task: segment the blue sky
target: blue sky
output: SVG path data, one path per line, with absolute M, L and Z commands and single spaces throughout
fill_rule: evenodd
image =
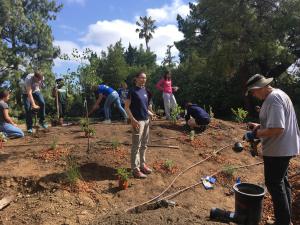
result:
M 62 53 L 70 54 L 73 48 L 77 48 L 79 51 L 83 51 L 86 47 L 98 52 L 106 49 L 108 45 L 113 44 L 122 38 L 123 45 L 127 46 L 129 42 L 135 46 L 139 46 L 142 42 L 144 45 L 144 40 L 138 39 L 138 34 L 134 32 L 136 27 L 135 22 L 138 16 L 152 16 L 156 21 L 158 28 L 155 33 L 153 40 L 150 41 L 150 48 L 157 54 L 159 62 L 163 58 L 167 45 L 179 40 L 183 39 L 183 34 L 177 30 L 176 14 L 180 14 L 184 17 L 189 13 L 188 0 L 112 0 L 108 1 L 100 0 L 61 0 L 64 6 L 58 15 L 56 20 L 50 23 L 53 31 L 54 39 L 54 44 L 60 47 Z M 58 74 L 66 72 L 68 68 L 75 70 L 79 64 L 75 59 L 66 62 L 59 59 L 55 60 L 54 72 Z M 178 54 L 177 49 L 173 48 L 172 52 L 174 55 Z

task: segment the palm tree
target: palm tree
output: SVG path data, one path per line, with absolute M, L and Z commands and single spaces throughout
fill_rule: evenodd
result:
M 152 20 L 151 16 L 147 17 L 148 16 L 141 17 L 140 15 L 138 22 L 137 20 L 136 24 L 139 28 L 136 29 L 136 32 L 139 33 L 139 38 L 142 39 L 144 38 L 145 40 L 146 45 L 146 49 L 149 50 L 149 48 L 148 44 L 151 38 L 152 40 L 153 36 L 154 35 L 152 35 L 157 27 L 154 25 L 155 21 L 156 20 Z

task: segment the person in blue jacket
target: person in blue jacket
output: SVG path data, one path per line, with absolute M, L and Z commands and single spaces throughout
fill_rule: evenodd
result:
M 124 109 L 121 105 L 120 98 L 117 92 L 112 88 L 104 84 L 100 84 L 99 86 L 94 87 L 98 96 L 96 101 L 89 114 L 90 115 L 99 108 L 99 106 L 103 98 L 105 98 L 104 108 L 105 118 L 104 123 L 111 123 L 111 117 L 110 119 L 111 111 L 111 106 L 115 103 L 118 109 L 121 113 L 125 121 L 127 121 L 127 115 Z
M 200 132 L 201 131 L 204 131 L 207 127 L 207 126 L 210 122 L 210 115 L 202 108 L 196 104 L 194 104 L 190 102 L 189 102 L 185 104 L 186 112 L 185 119 L 188 126 L 193 130 L 198 128 Z

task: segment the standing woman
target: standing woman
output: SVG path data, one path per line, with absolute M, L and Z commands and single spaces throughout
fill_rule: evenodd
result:
M 178 89 L 178 87 L 172 87 L 172 84 L 171 75 L 170 71 L 166 71 L 162 79 L 156 84 L 156 88 L 161 91 L 163 92 L 164 110 L 165 108 L 166 119 L 169 120 L 170 118 L 170 111 L 174 108 L 176 107 L 177 103 L 175 98 L 173 94 L 173 90 L 174 91 L 176 92 Z
M 24 135 L 23 131 L 19 128 L 17 126 L 14 122 L 9 115 L 9 107 L 7 103 L 9 99 L 10 95 L 9 91 L 5 90 L 1 90 L 3 91 L 0 91 L 0 131 L 4 133 L 8 138 L 19 138 L 24 137 Z
M 146 164 L 146 158 L 145 158 L 149 136 L 149 116 L 151 119 L 153 115 L 149 109 L 150 98 L 149 93 L 145 88 L 146 78 L 146 74 L 143 72 L 139 72 L 135 77 L 135 86 L 131 89 L 129 91 L 127 98 L 125 102 L 125 108 L 131 122 L 132 128 L 132 137 L 131 160 L 131 167 L 134 178 L 146 178 L 152 171 Z

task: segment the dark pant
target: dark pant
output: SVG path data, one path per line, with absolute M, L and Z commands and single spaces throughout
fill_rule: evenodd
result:
M 66 113 L 66 109 L 67 105 L 64 103 L 59 102 L 58 104 L 59 110 L 59 116 L 60 118 L 64 118 Z
M 281 225 L 289 225 L 291 221 L 292 208 L 291 201 L 291 189 L 290 185 L 288 181 L 288 172 L 289 162 L 292 157 L 272 157 L 264 156 L 264 165 L 265 183 L 268 190 L 272 198 L 276 223 L 276 224 Z
M 32 116 L 33 118 L 32 108 L 27 94 L 23 94 L 22 97 L 25 110 L 26 117 L 26 121 L 27 129 L 32 129 L 33 121 Z M 45 102 L 42 94 L 39 91 L 37 92 L 32 93 L 34 99 L 39 106 L 40 107 L 39 112 L 39 123 L 42 124 L 44 123 L 45 117 Z

